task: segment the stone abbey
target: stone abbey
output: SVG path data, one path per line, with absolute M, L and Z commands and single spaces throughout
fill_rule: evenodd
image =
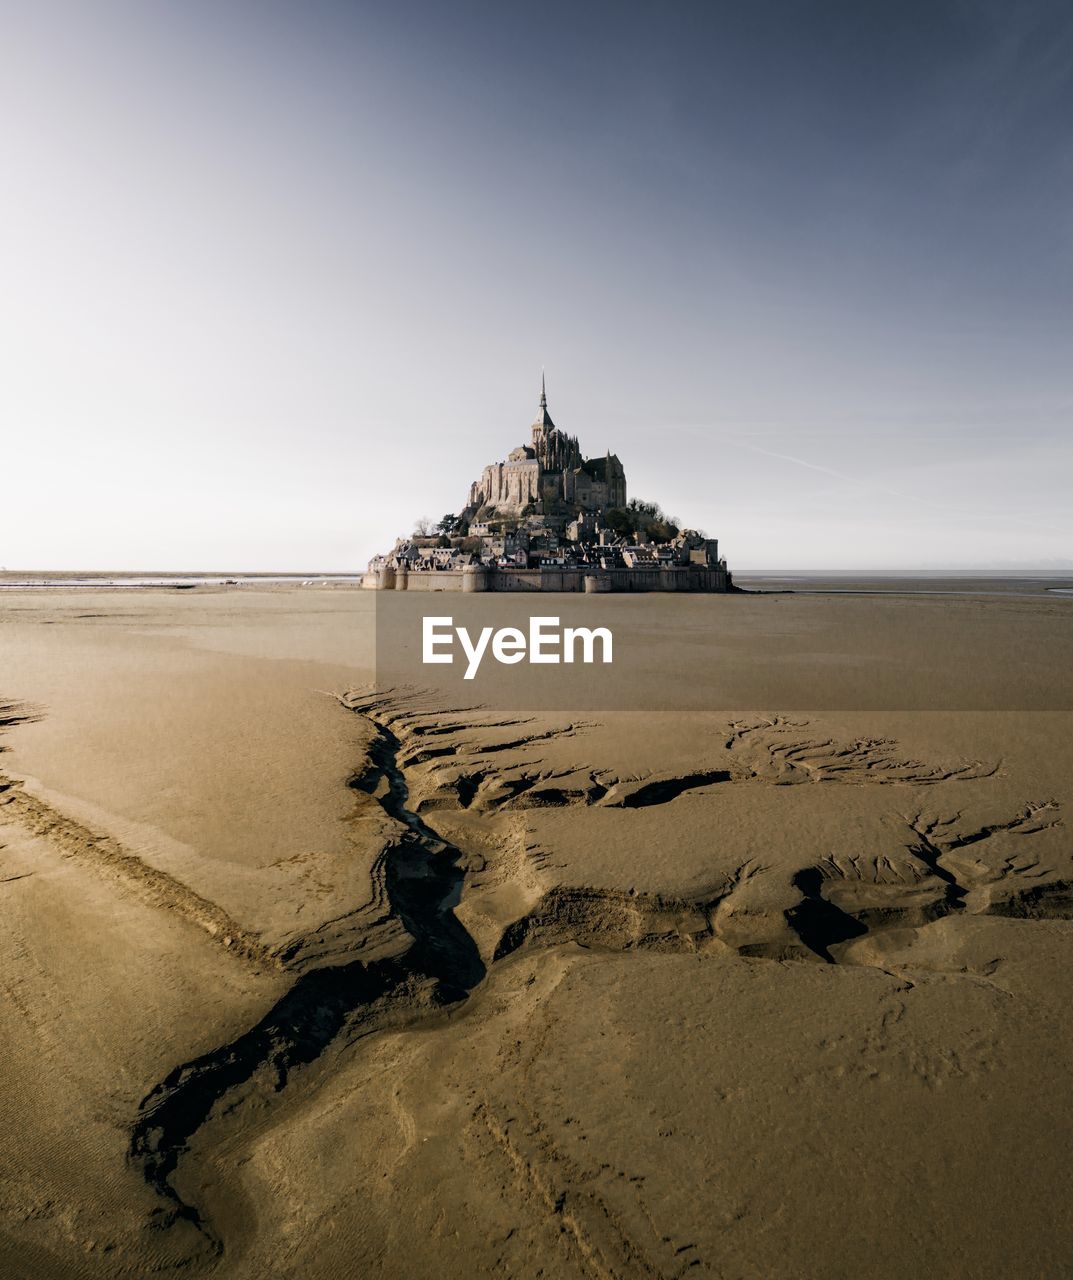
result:
M 549 414 L 543 378 L 539 407 L 528 442 L 512 450 L 504 461 L 488 464 L 472 484 L 463 510 L 396 542 L 391 552 L 373 557 L 362 585 L 382 590 L 549 591 L 685 591 L 724 592 L 732 589 L 730 572 L 718 555 L 718 542 L 694 530 L 681 529 L 654 505 L 628 499 L 625 469 L 616 455 L 585 459 L 576 438 L 557 429 Z
M 625 474 L 620 459 L 609 453 L 601 459 L 583 459 L 577 439 L 556 429 L 547 409 L 546 391 L 543 380 L 539 411 L 531 429 L 531 443 L 512 450 L 505 462 L 489 464 L 470 488 L 469 507 L 474 512 L 487 505 L 504 514 L 519 514 L 527 509 L 559 504 L 585 513 L 625 507 L 627 502 Z

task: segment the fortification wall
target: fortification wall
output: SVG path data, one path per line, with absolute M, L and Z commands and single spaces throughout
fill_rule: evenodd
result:
M 488 590 L 512 592 L 538 591 L 565 592 L 577 592 L 583 589 L 581 582 L 581 572 L 576 569 L 537 569 L 501 569 L 489 574 Z
M 368 573 L 362 579 L 363 588 L 433 592 L 443 591 L 550 592 L 580 593 L 593 590 L 617 593 L 636 592 L 723 592 L 727 590 L 726 573 L 721 569 L 689 565 L 658 569 L 619 568 L 595 571 L 592 567 L 477 570 L 402 570 L 388 575 Z M 595 580 L 586 588 L 586 577 Z

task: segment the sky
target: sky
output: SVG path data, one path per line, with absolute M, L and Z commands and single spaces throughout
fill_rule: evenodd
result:
M 528 439 L 545 367 L 550 412 L 590 455 L 619 454 L 631 492 L 716 537 L 734 569 L 1073 567 L 1073 9 L 1064 1 L 948 0 L 557 4 L 190 0 L 0 1 L 0 165 L 5 187 L 0 234 L 0 568 L 353 571 L 424 517 L 458 510 L 482 467 Z

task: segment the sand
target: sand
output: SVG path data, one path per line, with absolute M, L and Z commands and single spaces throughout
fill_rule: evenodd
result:
M 231 589 L 5 591 L 0 603 L 0 1125 L 0 1273 L 17 1277 L 199 1276 L 896 1277 L 1059 1276 L 1069 1271 L 1073 921 L 1071 603 L 1050 596 L 770 596 L 709 601 L 615 600 L 616 616 L 662 638 L 646 660 L 647 709 L 614 703 L 528 712 L 434 688 L 373 688 L 372 597 L 357 590 L 257 584 Z M 906 705 L 905 673 L 938 635 L 962 634 L 982 674 L 937 711 Z M 941 690 L 959 655 L 935 654 L 928 686 Z M 790 667 L 818 694 L 814 709 L 787 693 Z M 849 670 L 867 698 L 838 697 L 831 673 Z M 683 686 L 703 691 L 690 712 L 679 708 Z

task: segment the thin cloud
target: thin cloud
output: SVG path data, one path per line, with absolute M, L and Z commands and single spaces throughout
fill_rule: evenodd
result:
M 948 515 L 958 515 L 982 521 L 1002 522 L 1031 530 L 1058 536 L 1068 536 L 1069 531 L 1021 519 L 1012 515 L 936 502 L 912 493 L 908 493 L 795 456 L 767 449 L 734 437 L 727 437 L 727 443 L 760 455 L 787 462 L 805 469 L 835 478 L 863 492 L 882 493 L 902 501 L 913 503 Z

